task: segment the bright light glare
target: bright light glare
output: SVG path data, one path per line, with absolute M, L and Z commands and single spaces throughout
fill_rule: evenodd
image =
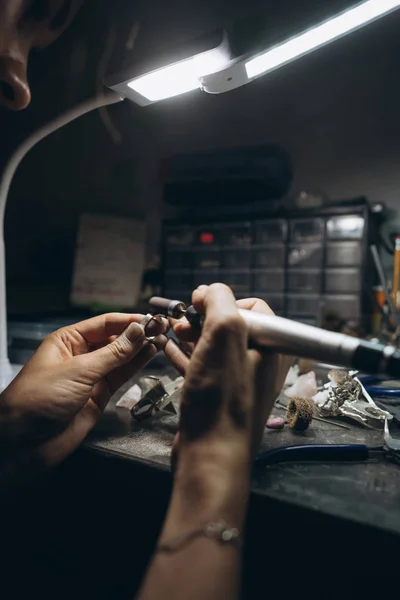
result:
M 400 7 L 400 0 L 369 0 L 354 8 L 286 42 L 247 62 L 245 66 L 248 78 L 250 79 L 275 69 L 281 65 L 287 63 L 344 35 L 383 16 L 393 10 Z
M 228 58 L 225 52 L 221 48 L 217 48 L 206 52 L 142 76 L 130 82 L 128 86 L 149 100 L 155 102 L 179 95 L 200 88 L 200 77 L 214 73 L 224 68 L 228 62 Z

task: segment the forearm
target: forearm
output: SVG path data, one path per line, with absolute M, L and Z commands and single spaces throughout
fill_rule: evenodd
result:
M 237 545 L 224 543 L 202 535 L 193 538 L 173 552 L 156 551 L 139 596 L 139 600 L 185 600 L 189 599 L 194 600 L 233 600 L 239 596 L 241 573 L 241 549 Z M 218 469 L 213 472 L 205 468 L 204 475 L 194 466 L 192 474 L 183 481 L 178 476 L 175 483 L 170 504 L 159 544 L 165 544 L 177 537 L 198 530 L 210 523 L 224 521 L 228 528 L 236 528 L 242 534 L 244 525 L 249 489 L 248 466 L 242 469 L 238 468 L 232 475 L 221 474 Z

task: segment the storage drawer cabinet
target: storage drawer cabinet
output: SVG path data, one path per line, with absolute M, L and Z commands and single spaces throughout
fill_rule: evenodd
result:
M 201 208 L 184 219 L 165 223 L 163 233 L 164 244 L 161 269 L 166 273 L 164 291 L 186 299 L 198 285 L 224 282 L 233 289 L 236 298 L 257 297 L 264 299 L 278 315 L 287 316 L 292 319 L 321 324 L 326 310 L 334 311 L 345 320 L 357 321 L 368 331 L 372 310 L 372 290 L 375 275 L 368 246 L 375 237 L 375 227 L 367 202 L 358 199 L 351 203 L 335 204 L 303 210 L 281 206 L 276 214 L 265 207 L 265 212 L 256 214 L 251 207 L 215 207 L 215 214 L 208 210 L 200 220 Z

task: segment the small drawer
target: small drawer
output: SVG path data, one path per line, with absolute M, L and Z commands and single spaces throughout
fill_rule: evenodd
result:
M 221 265 L 221 254 L 219 248 L 197 248 L 194 254 L 194 263 L 196 269 L 218 269 Z
M 327 222 L 327 237 L 330 241 L 334 239 L 339 240 L 345 239 L 352 240 L 361 240 L 363 236 L 365 224 L 365 218 L 359 215 L 347 215 L 345 216 L 339 216 L 330 218 Z
M 252 235 L 252 231 L 251 222 L 246 222 L 242 223 L 238 222 L 240 223 L 225 224 L 221 226 L 221 243 L 228 246 L 241 247 L 250 247 L 253 242 Z
M 231 287 L 233 291 L 242 294 L 249 294 L 251 286 L 251 274 L 249 270 L 243 271 L 236 271 L 220 270 L 220 281 Z
M 321 244 L 292 244 L 289 246 L 288 265 L 291 268 L 322 268 L 323 254 L 323 249 Z
M 226 249 L 224 248 L 222 252 L 222 267 L 229 268 L 234 268 L 238 269 L 243 268 L 249 269 L 251 265 L 251 253 L 250 249 L 239 249 L 235 248 Z
M 260 221 L 254 223 L 254 231 L 255 243 L 260 244 L 265 244 L 283 242 L 287 239 L 288 228 L 287 221 L 282 219 L 274 219 L 276 220 Z
M 209 270 L 203 269 L 205 270 L 195 270 L 193 274 L 193 289 L 201 285 L 209 285 L 220 282 L 220 274 L 219 270 Z
M 253 270 L 253 289 L 257 290 L 261 293 L 269 292 L 272 293 L 283 292 L 285 287 L 285 274 L 284 270 L 275 270 L 266 269 L 262 270 Z
M 185 227 L 179 227 L 175 226 L 171 227 L 166 226 L 164 230 L 164 236 L 165 244 L 168 249 L 172 249 L 178 247 L 188 247 L 192 246 L 195 240 L 195 232 L 193 228 Z
M 262 246 L 253 246 L 252 250 L 253 264 L 256 267 L 278 269 L 283 269 L 285 265 L 285 259 L 286 251 L 285 246 L 281 245 L 266 245 Z
M 359 269 L 352 269 L 327 269 L 325 272 L 325 293 L 331 293 L 344 294 L 359 293 L 361 289 L 361 275 Z
M 175 290 L 180 290 L 193 289 L 193 276 L 192 271 L 183 270 L 181 271 L 166 271 L 165 276 L 165 287 Z
M 359 319 L 361 316 L 361 305 L 359 296 L 345 295 L 325 295 L 323 298 L 323 313 L 334 312 L 341 318 L 346 319 Z
M 327 244 L 327 266 L 351 266 L 360 265 L 362 261 L 362 248 L 360 242 L 332 242 Z
M 174 270 L 191 269 L 193 266 L 193 261 L 194 255 L 192 251 L 188 250 L 184 250 L 180 251 L 168 252 L 165 255 L 165 262 L 167 270 Z
M 319 293 L 321 289 L 322 279 L 322 274 L 321 270 L 303 270 L 299 269 L 295 270 L 288 270 L 288 292 L 311 293 Z
M 313 243 L 322 241 L 324 236 L 324 220 L 320 218 L 316 218 L 314 219 L 298 219 L 291 221 L 291 241 L 294 243 L 302 242 Z
M 289 317 L 292 317 L 293 315 L 310 317 L 313 316 L 317 319 L 319 314 L 320 308 L 320 296 L 316 294 L 287 294 L 287 313 Z

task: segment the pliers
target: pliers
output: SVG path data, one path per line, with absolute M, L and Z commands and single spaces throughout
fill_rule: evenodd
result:
M 321 444 L 289 446 L 271 449 L 260 453 L 255 460 L 255 466 L 274 464 L 288 462 L 296 463 L 307 462 L 363 462 L 367 460 L 384 456 L 396 462 L 400 463 L 400 440 L 392 438 L 389 432 L 387 419 L 385 425 L 384 442 L 383 446 L 372 448 L 362 444 Z
M 391 388 L 387 387 L 381 387 L 372 384 L 384 383 L 386 380 L 375 376 L 362 376 L 358 378 L 362 384 L 367 392 L 373 397 L 388 398 L 400 398 L 400 387 Z

